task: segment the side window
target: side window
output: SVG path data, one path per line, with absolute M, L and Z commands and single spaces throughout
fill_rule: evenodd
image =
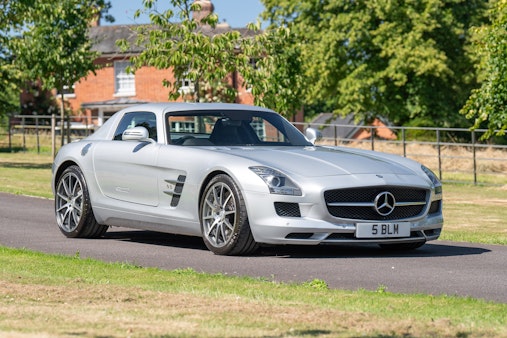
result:
M 154 113 L 148 112 L 134 112 L 125 114 L 119 124 L 115 133 L 114 140 L 122 140 L 122 135 L 124 131 L 131 128 L 140 126 L 144 127 L 148 130 L 150 139 L 157 141 L 156 117 Z

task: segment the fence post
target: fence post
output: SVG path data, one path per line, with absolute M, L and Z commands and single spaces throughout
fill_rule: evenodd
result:
M 373 127 L 368 127 L 370 128 L 370 132 L 371 146 L 371 150 L 373 151 L 375 150 L 374 143 L 374 131 Z
M 26 149 L 26 143 L 25 126 L 25 117 L 23 117 L 22 120 L 22 146 L 25 151 Z
M 71 135 L 70 120 L 70 116 L 67 116 L 66 119 L 66 127 L 67 139 L 67 143 L 71 143 Z
M 56 125 L 56 115 L 53 113 L 51 116 L 51 149 L 52 157 L 54 160 L 56 153 L 56 131 L 55 133 Z
M 37 117 L 35 117 L 36 127 L 36 137 L 37 149 L 37 153 L 40 154 L 40 147 L 39 130 L 39 118 Z
M 476 131 L 472 130 L 472 143 L 473 161 L 473 171 L 474 181 L 474 185 L 477 185 L 477 169 L 476 150 L 476 137 L 475 132 Z
M 441 150 L 440 141 L 441 143 L 440 136 L 440 129 L 437 129 L 436 131 L 437 139 L 437 143 L 438 159 L 438 163 L 439 179 L 442 180 L 442 165 Z
M 406 150 L 406 135 L 405 128 L 402 128 L 402 138 L 403 152 L 403 156 L 406 157 L 407 157 Z
M 9 151 L 12 152 L 12 118 L 13 117 L 9 116 L 8 134 Z

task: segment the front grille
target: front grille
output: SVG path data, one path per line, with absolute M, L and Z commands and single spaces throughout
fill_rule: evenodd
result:
M 274 204 L 276 212 L 278 216 L 287 217 L 301 217 L 301 215 L 298 202 L 297 203 L 275 202 Z
M 420 216 L 425 210 L 428 191 L 424 189 L 386 186 L 376 186 L 374 187 L 369 187 L 329 190 L 324 193 L 324 197 L 326 202 L 329 213 L 334 217 L 350 219 L 373 220 L 392 220 L 405 219 Z M 383 216 L 378 213 L 375 208 L 375 199 L 381 192 L 390 192 L 394 197 L 397 204 L 393 211 L 389 215 Z

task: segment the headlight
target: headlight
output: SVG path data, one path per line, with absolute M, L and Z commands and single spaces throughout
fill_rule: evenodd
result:
M 249 169 L 255 173 L 261 178 L 262 178 L 267 185 L 271 194 L 289 195 L 296 196 L 302 196 L 302 191 L 292 180 L 282 173 L 274 169 L 266 167 L 250 167 Z
M 435 189 L 435 193 L 438 194 L 442 193 L 442 185 L 435 173 L 425 166 L 421 164 L 421 168 L 429 178 L 431 181 Z

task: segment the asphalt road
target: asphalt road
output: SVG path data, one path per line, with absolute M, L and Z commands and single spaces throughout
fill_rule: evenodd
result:
M 68 239 L 61 234 L 55 222 L 52 200 L 20 196 L 0 193 L 0 245 L 18 248 L 24 248 L 47 253 L 74 255 L 79 252 L 80 257 L 98 259 L 110 262 L 126 262 L 148 267 L 158 267 L 164 269 L 192 268 L 198 271 L 236 276 L 262 277 L 271 280 L 289 282 L 309 281 L 317 278 L 326 281 L 330 288 L 355 290 L 360 289 L 374 290 L 386 287 L 387 291 L 399 293 L 421 293 L 466 296 L 507 303 L 507 246 L 501 246 L 440 241 L 431 242 L 419 249 L 408 253 L 385 252 L 374 246 L 360 246 L 278 247 L 262 248 L 255 256 L 241 257 L 231 257 L 217 256 L 208 251 L 200 238 L 189 237 L 120 228 L 111 228 L 102 239 Z

